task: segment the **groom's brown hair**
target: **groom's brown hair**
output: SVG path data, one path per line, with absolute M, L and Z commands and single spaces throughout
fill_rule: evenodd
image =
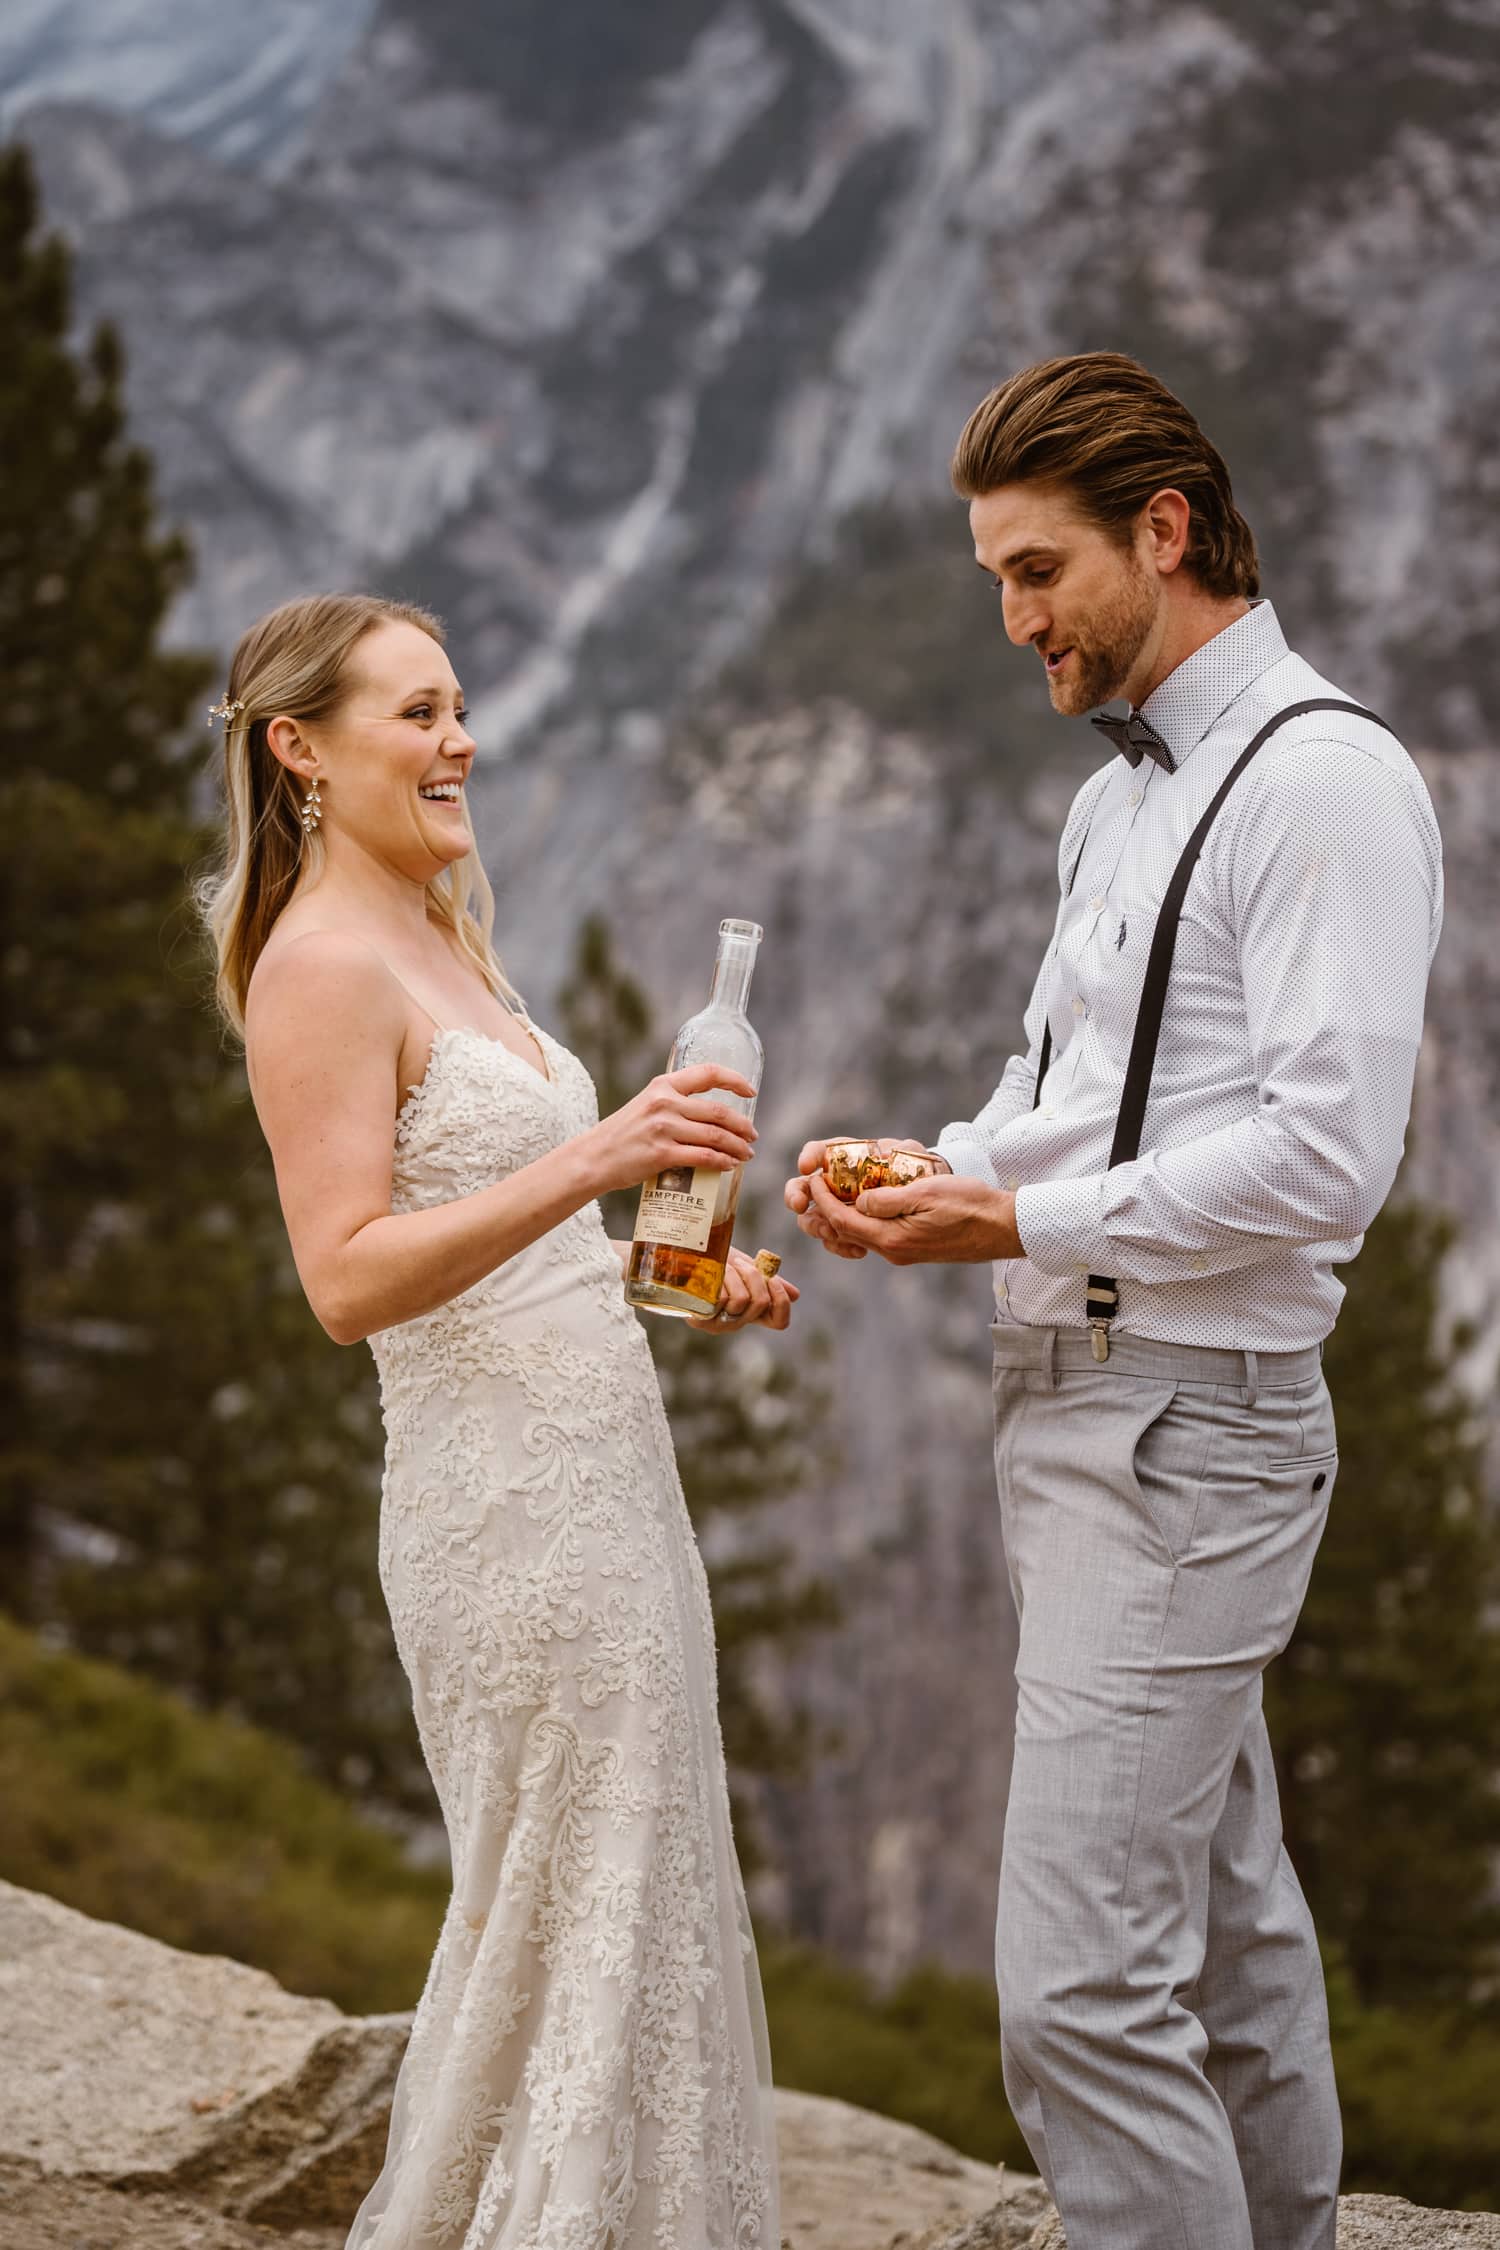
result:
M 1123 353 L 1095 352 L 1051 359 L 1025 368 L 990 393 L 971 414 L 955 449 L 951 472 L 954 489 L 969 500 L 1013 483 L 1045 482 L 1068 487 L 1084 513 L 1123 545 L 1129 544 L 1131 524 L 1153 494 L 1167 487 L 1180 491 L 1189 503 L 1191 518 L 1184 564 L 1208 592 L 1225 597 L 1255 595 L 1260 587 L 1255 537 L 1234 502 L 1227 465 L 1183 403 L 1141 364 Z

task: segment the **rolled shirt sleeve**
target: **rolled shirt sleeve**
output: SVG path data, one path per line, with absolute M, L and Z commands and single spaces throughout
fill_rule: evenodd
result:
M 1030 1182 L 1017 1194 L 1016 1221 L 1026 1255 L 1043 1274 L 1060 1277 L 1088 1271 L 1151 1284 L 1224 1273 L 1267 1259 L 1288 1244 L 1353 1244 L 1385 1200 L 1400 1162 L 1421 1032 L 1426 981 L 1442 899 L 1436 832 L 1403 777 L 1344 743 L 1304 741 L 1270 753 L 1241 804 L 1225 808 L 1227 902 L 1238 937 L 1247 1029 L 1258 1097 L 1254 1110 L 1224 1127 L 1089 1177 Z

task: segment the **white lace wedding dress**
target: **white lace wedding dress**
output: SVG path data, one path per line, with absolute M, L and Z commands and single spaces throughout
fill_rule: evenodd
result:
M 651 1356 L 594 1204 L 441 1309 L 374 1336 L 388 1440 L 381 1523 L 382 1582 L 451 1843 L 454 1890 L 397 2088 L 386 2164 L 354 2223 L 348 2250 L 779 2250 L 769 2063 L 759 1981 L 729 1820 L 706 1579 L 685 1508 Z M 503 1045 L 465 1028 L 438 1032 L 426 1074 L 397 1120 L 393 1209 L 425 1208 L 483 1188 L 596 1122 L 595 1089 L 578 1059 L 539 1032 L 548 1078 Z

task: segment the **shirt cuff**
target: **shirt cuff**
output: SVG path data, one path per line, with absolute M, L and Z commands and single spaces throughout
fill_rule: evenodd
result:
M 1104 1224 L 1102 1208 L 1105 1176 L 1024 1184 L 1017 1193 L 1015 1215 L 1024 1254 L 1040 1271 L 1054 1278 L 1085 1277 L 1092 1272 L 1109 1275 L 1116 1254 Z
M 994 1165 L 986 1151 L 976 1142 L 957 1133 L 950 1138 L 950 1129 L 945 1129 L 934 1145 L 934 1152 L 944 1158 L 954 1174 L 972 1179 L 992 1187 L 996 1184 Z

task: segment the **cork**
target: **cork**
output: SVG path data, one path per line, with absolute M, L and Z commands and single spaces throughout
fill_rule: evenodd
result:
M 762 1248 L 755 1254 L 754 1263 L 767 1279 L 775 1278 L 780 1269 L 782 1260 L 778 1253 Z

